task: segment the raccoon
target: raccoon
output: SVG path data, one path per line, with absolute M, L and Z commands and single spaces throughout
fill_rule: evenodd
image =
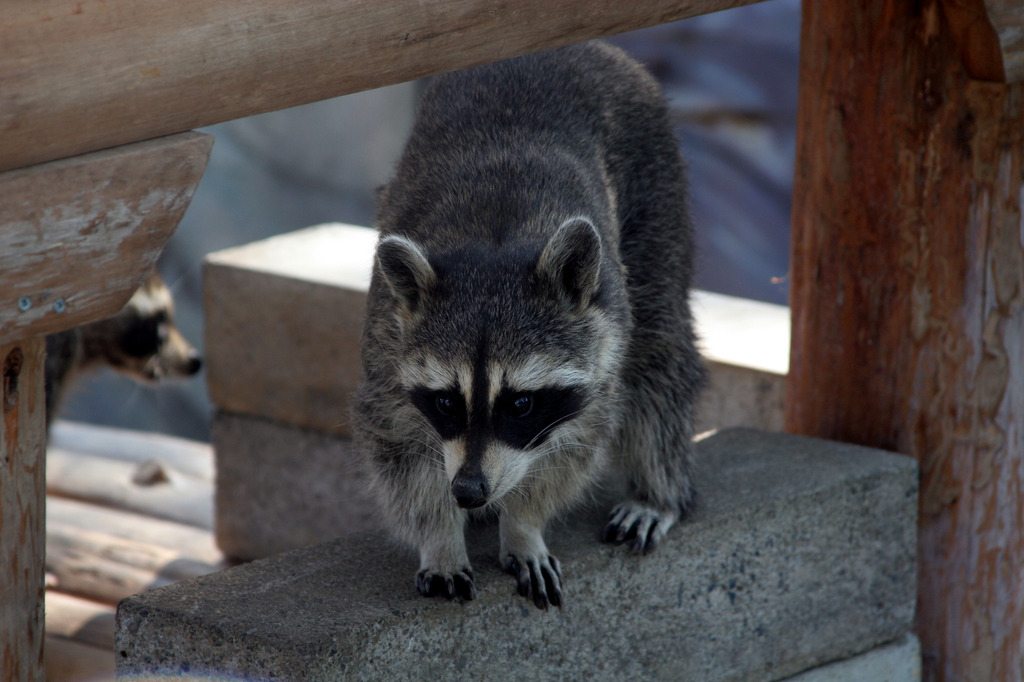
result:
M 418 590 L 423 594 L 473 599 L 477 593 L 462 531 L 470 510 L 494 511 L 499 517 L 500 565 L 515 578 L 517 591 L 541 608 L 563 605 L 563 571 L 542 538 L 546 522 L 588 494 L 609 461 L 621 467 L 629 496 L 612 509 L 602 539 L 647 554 L 695 503 L 691 448 L 694 401 L 706 375 L 696 347 L 688 297 L 693 249 L 683 167 L 658 85 L 642 67 L 617 48 L 595 41 L 438 76 L 425 91 L 413 129 L 392 180 L 380 191 L 377 221 L 379 232 L 362 345 L 363 377 L 354 402 L 355 437 L 368 456 L 374 489 L 389 527 L 419 550 Z
M 47 424 L 54 418 L 66 387 L 80 372 L 104 365 L 126 374 L 141 382 L 156 382 L 166 378 L 194 376 L 201 368 L 202 362 L 198 352 L 191 346 L 174 325 L 174 303 L 170 292 L 160 275 L 154 273 L 140 287 L 121 311 L 112 317 L 46 336 L 45 391 Z

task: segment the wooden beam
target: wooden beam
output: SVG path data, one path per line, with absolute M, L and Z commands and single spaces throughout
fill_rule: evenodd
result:
M 750 3 L 756 0 L 634 0 L 626 3 L 603 0 L 523 0 L 511 3 L 500 0 L 248 0 L 38 0 L 4 4 L 0 30 L 3 57 L 0 61 L 0 171 L 413 79 L 418 77 Z
M 46 632 L 48 637 L 53 636 L 71 640 L 105 650 L 112 656 L 114 646 L 115 610 L 112 605 L 98 602 L 51 590 L 47 590 L 45 597 L 46 609 Z
M 45 440 L 45 405 L 43 386 L 45 344 L 41 338 L 0 347 L 0 467 L 0 577 L 0 679 L 43 681 L 44 618 L 43 609 L 44 590 Z
M 117 313 L 146 277 L 186 209 L 206 165 L 213 137 L 191 132 L 0 173 L 0 344 L 65 329 Z M 6 145 L 10 136 L 0 137 L 0 148 Z M 11 100 L 2 96 L 0 107 Z
M 1024 258 L 1022 208 L 1024 192 L 1024 86 L 980 82 L 970 79 L 939 1 L 874 0 L 854 3 L 804 2 L 798 137 L 792 232 L 792 345 L 785 418 L 788 430 L 896 450 L 917 457 L 921 467 L 918 630 L 922 643 L 927 680 L 1020 681 L 1024 656 L 1024 402 Z

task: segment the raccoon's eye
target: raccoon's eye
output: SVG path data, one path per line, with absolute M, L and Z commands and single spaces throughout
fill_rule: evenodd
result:
M 447 395 L 442 394 L 435 397 L 435 408 L 439 414 L 448 417 L 454 416 L 457 408 L 454 399 Z
M 411 390 L 409 396 L 412 403 L 427 419 L 437 431 L 443 440 L 449 440 L 455 438 L 467 428 L 467 412 L 465 400 L 457 390 L 435 390 L 425 387 L 416 387 Z
M 516 397 L 510 402 L 508 411 L 511 416 L 518 418 L 526 417 L 533 411 L 534 403 L 534 399 L 532 395 L 521 395 Z

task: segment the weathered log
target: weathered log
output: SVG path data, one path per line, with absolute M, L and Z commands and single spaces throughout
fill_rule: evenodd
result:
M 639 0 L 627 3 L 602 0 L 523 0 L 513 3 L 483 0 L 309 0 L 299 3 L 277 0 L 176 0 L 38 0 L 5 4 L 0 36 L 4 57 L 0 62 L 0 83 L 4 83 L 4 98 L 0 102 L 0 169 L 14 168 L 394 83 L 560 45 L 750 3 L 756 0 Z
M 940 1 L 875 0 L 861 3 L 806 2 L 803 6 L 797 163 L 792 240 L 792 348 L 786 410 L 788 430 L 911 453 L 921 465 L 918 629 L 928 680 L 1020 681 L 1024 672 L 1024 533 L 1024 247 L 1021 242 L 1024 187 L 1024 90 L 1022 86 L 972 81 Z
M 79 528 L 86 531 L 99 531 L 115 537 L 131 541 L 162 546 L 185 556 L 213 564 L 219 564 L 224 558 L 214 541 L 212 532 L 197 527 L 122 510 L 114 509 L 76 500 L 51 496 L 47 498 L 46 523 L 69 528 Z
M 38 681 L 43 679 L 43 626 L 45 466 L 45 414 L 43 384 L 44 346 L 42 338 L 9 345 L 0 345 L 0 489 L 0 594 L 0 675 L 5 679 Z
M 127 540 L 99 532 L 85 531 L 78 527 L 54 523 L 48 526 L 46 536 L 46 570 L 55 577 L 57 590 L 111 604 L 115 604 L 127 596 L 220 570 L 225 566 L 198 560 L 169 548 L 152 544 Z
M 0 344 L 61 330 L 115 314 L 121 309 L 153 267 L 161 251 L 185 211 L 205 167 L 212 142 L 210 135 L 186 133 L 176 136 L 134 144 L 0 174 Z M 0 131 L 4 131 L 4 119 L 11 102 L 8 76 L 0 76 L 4 91 L 0 104 Z M 22 68 L 7 50 L 6 36 L 0 39 L 5 53 L 0 68 Z M 21 132 L 0 132 L 0 150 L 21 139 Z M 8 30 L 8 12 L 16 8 L 6 4 L 0 35 Z M 68 122 L 67 134 L 78 137 L 84 128 Z M 46 49 L 57 49 L 66 41 L 56 38 Z
M 212 449 L 209 444 L 155 433 L 59 420 L 50 425 L 49 446 L 71 452 L 92 455 L 139 464 L 151 460 L 157 461 L 166 467 L 200 480 L 212 482 L 215 475 Z
M 141 464 L 64 451 L 57 448 L 50 448 L 47 455 L 46 487 L 50 493 L 143 513 L 154 517 L 191 525 L 208 530 L 212 528 L 214 491 L 212 483 L 182 474 L 170 468 L 160 469 L 161 476 L 148 485 L 146 481 L 138 482 Z
M 45 601 L 46 609 L 46 637 L 58 637 L 101 649 L 112 653 L 114 644 L 115 614 L 115 606 L 47 589 Z

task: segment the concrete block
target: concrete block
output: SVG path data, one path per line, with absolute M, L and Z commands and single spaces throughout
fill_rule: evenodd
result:
M 225 675 L 257 680 L 426 679 L 779 680 L 823 664 L 867 652 L 910 631 L 915 601 L 916 465 L 911 459 L 869 449 L 782 434 L 740 429 L 721 432 L 697 443 L 704 502 L 691 519 L 674 529 L 657 552 L 642 558 L 596 542 L 608 509 L 597 504 L 549 528 L 549 546 L 562 562 L 566 583 L 564 610 L 540 611 L 514 593 L 513 581 L 499 570 L 495 525 L 473 526 L 468 538 L 479 591 L 476 601 L 463 603 L 420 597 L 413 586 L 416 556 L 371 532 L 267 558 L 216 574 L 128 598 L 120 604 L 115 648 L 119 675 Z
M 236 559 L 249 560 L 326 541 L 355 532 L 377 527 L 375 507 L 365 490 L 365 475 L 357 463 L 349 440 L 338 435 L 247 416 L 218 412 L 213 419 L 212 438 L 216 457 L 217 481 L 215 500 L 215 535 L 218 546 L 225 555 Z
M 707 359 L 708 383 L 698 399 L 695 429 L 695 433 L 734 427 L 747 427 L 780 432 L 784 426 L 784 400 L 786 376 L 738 365 Z
M 696 329 L 704 356 L 713 362 L 745 367 L 777 375 L 786 375 L 789 369 L 790 315 L 788 307 L 695 289 L 691 294 Z
M 359 347 L 376 232 L 371 229 L 330 223 L 211 254 L 204 260 L 203 277 L 207 378 L 212 402 L 222 409 L 341 434 L 348 433 L 349 397 L 360 379 Z
M 692 304 L 701 350 L 709 369 L 709 381 L 698 403 L 696 432 L 740 426 L 778 431 L 783 429 L 783 403 L 789 356 L 790 316 L 788 307 L 697 290 L 692 293 Z
M 896 641 L 851 658 L 822 666 L 789 678 L 784 682 L 920 682 L 922 677 L 920 642 L 914 634 L 907 634 Z
M 204 262 L 205 347 L 211 400 L 222 410 L 348 435 L 349 397 L 360 379 L 359 346 L 376 234 L 372 229 L 341 224 L 325 224 L 211 254 Z M 693 300 L 698 333 L 711 370 L 711 380 L 701 406 L 699 430 L 735 426 L 781 430 L 783 383 L 788 368 L 789 314 L 785 307 L 695 290 Z

